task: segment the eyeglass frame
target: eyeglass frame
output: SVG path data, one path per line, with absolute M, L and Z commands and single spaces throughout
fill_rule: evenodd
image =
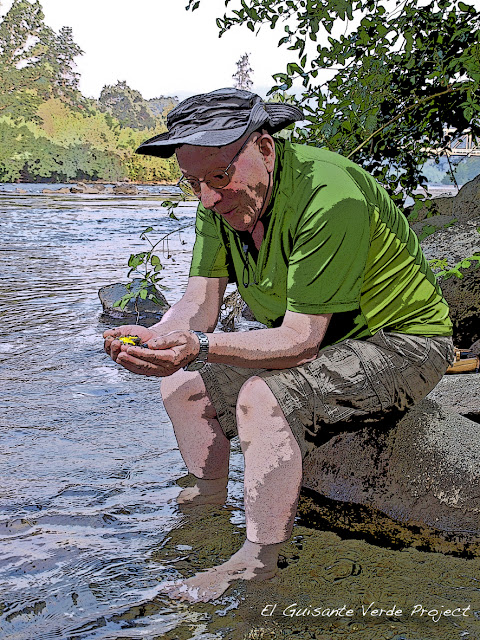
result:
M 230 162 L 226 168 L 222 172 L 229 178 L 228 182 L 224 185 L 220 187 L 209 187 L 215 189 L 223 189 L 230 184 L 231 178 L 228 171 L 233 164 L 238 158 L 250 140 L 250 135 L 242 145 Z M 183 175 L 177 183 L 176 186 L 183 190 L 182 185 L 187 183 L 190 188 L 194 194 L 201 193 L 201 189 L 195 190 L 191 183 L 187 177 Z M 202 182 L 210 186 L 209 182 L 205 180 L 196 179 L 199 182 L 199 188 Z

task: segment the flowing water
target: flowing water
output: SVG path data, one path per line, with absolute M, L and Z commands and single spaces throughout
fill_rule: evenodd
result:
M 242 459 L 237 450 L 233 457 L 228 509 L 212 513 L 195 522 L 175 510 L 174 499 L 180 490 L 175 480 L 187 473 L 159 395 L 158 380 L 133 375 L 112 363 L 103 352 L 101 309 L 97 293 L 101 286 L 125 280 L 128 255 L 145 247 L 138 234 L 150 225 L 163 235 L 194 220 L 194 206 L 185 202 L 176 210 L 179 223 L 168 218 L 154 186 L 135 196 L 43 195 L 41 185 L 21 185 L 27 192 L 19 195 L 16 185 L 3 185 L 0 191 L 0 294 L 0 637 L 10 640 L 77 640 L 131 638 L 243 638 L 235 628 L 245 596 L 241 589 L 218 605 L 186 606 L 157 595 L 159 580 L 212 565 L 215 554 L 226 557 L 239 546 L 244 530 L 241 496 Z M 478 563 L 416 551 L 393 551 L 299 527 L 297 536 L 286 546 L 282 575 L 255 591 L 244 607 L 242 628 L 248 637 L 306 637 L 415 640 L 475 638 L 480 631 Z M 404 598 L 415 589 L 424 602 L 471 604 L 468 620 L 447 618 L 438 623 L 418 616 L 413 627 L 391 617 L 380 624 L 342 619 L 320 625 L 318 619 L 303 617 L 300 632 L 287 615 L 277 620 L 260 615 L 266 604 L 279 601 L 278 610 L 300 598 L 321 599 L 337 605 Z M 192 228 L 171 237 L 164 256 L 166 296 L 171 304 L 179 298 L 185 285 L 193 237 Z M 218 551 L 219 535 L 224 538 L 224 548 Z
M 102 351 L 102 333 L 109 326 L 100 322 L 101 307 L 97 293 L 100 286 L 126 280 L 126 262 L 130 253 L 146 248 L 138 233 L 152 225 L 160 236 L 194 220 L 193 204 L 177 207 L 178 222 L 168 218 L 153 187 L 140 196 L 42 195 L 40 185 L 22 185 L 29 193 L 17 196 L 17 185 L 4 185 L 0 197 L 0 222 L 2 230 L 0 261 L 1 304 L 0 329 L 1 442 L 0 447 L 0 599 L 2 603 L 1 637 L 16 639 L 118 637 L 112 615 L 153 596 L 159 579 L 169 574 L 159 563 L 148 559 L 180 517 L 168 502 L 179 492 L 173 481 L 186 472 L 159 396 L 159 380 L 134 376 L 119 368 Z M 171 303 L 177 300 L 186 282 L 193 230 L 182 231 L 183 245 L 176 233 L 170 238 L 163 258 L 170 288 L 164 292 Z M 172 624 L 171 610 L 149 620 L 140 637 L 155 637 Z

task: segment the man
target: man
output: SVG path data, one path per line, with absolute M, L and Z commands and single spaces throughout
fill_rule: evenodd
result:
M 136 374 L 162 377 L 161 391 L 185 464 L 197 479 L 194 487 L 184 490 L 177 499 L 184 504 L 222 503 L 226 496 L 230 439 L 238 434 L 245 459 L 244 490 L 247 538 L 243 547 L 224 564 L 163 588 L 172 597 L 204 602 L 220 596 L 234 579 L 265 579 L 274 575 L 280 546 L 291 534 L 302 477 L 302 461 L 319 440 L 324 425 L 401 413 L 424 397 L 438 383 L 453 355 L 448 307 L 408 224 L 384 191 L 363 169 L 332 152 L 273 139 L 272 134 L 304 116 L 295 106 L 265 102 L 253 93 L 232 89 L 223 89 L 184 100 L 168 116 L 168 132 L 144 142 L 137 152 L 162 157 L 176 153 L 184 184 L 200 198 L 190 276 L 186 292 L 157 325 L 150 328 L 127 326 L 105 332 L 105 350 L 118 363 Z M 234 282 L 257 318 L 269 327 L 258 331 L 231 333 L 214 332 L 227 282 Z M 121 345 L 116 336 L 138 334 L 149 348 Z

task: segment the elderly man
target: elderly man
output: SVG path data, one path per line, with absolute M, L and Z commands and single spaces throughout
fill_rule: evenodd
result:
M 177 499 L 184 504 L 222 503 L 226 498 L 230 439 L 238 434 L 245 460 L 244 490 L 247 539 L 241 549 L 225 563 L 180 582 L 163 586 L 170 597 L 206 601 L 219 597 L 234 579 L 265 579 L 274 575 L 280 546 L 291 534 L 302 478 L 302 460 L 315 447 L 325 425 L 399 414 L 425 397 L 441 378 L 453 355 L 448 307 L 407 221 L 372 177 L 352 162 L 326 150 L 293 144 L 271 136 L 303 115 L 292 105 L 263 102 L 258 95 L 236 89 L 222 89 L 182 101 L 168 116 L 168 132 L 144 142 L 137 152 L 166 158 L 175 152 L 183 176 L 181 183 L 199 198 L 195 242 L 188 286 L 181 300 L 153 327 L 126 326 L 105 332 L 105 349 L 116 362 L 136 374 L 162 377 L 161 391 L 185 464 L 197 480 L 195 486 L 184 490 Z M 257 319 L 269 328 L 248 332 L 226 333 L 214 332 L 227 282 L 234 282 Z M 122 345 L 117 336 L 138 334 L 149 348 Z

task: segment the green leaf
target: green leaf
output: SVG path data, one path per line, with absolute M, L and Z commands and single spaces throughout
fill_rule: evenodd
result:
M 145 300 L 147 297 L 148 292 L 146 288 L 142 288 L 139 292 L 139 297 L 143 300 Z
M 161 265 L 161 263 L 160 258 L 156 255 L 152 255 L 150 259 L 150 263 L 154 266 Z
M 131 254 L 129 259 L 128 262 L 128 266 L 133 268 L 134 269 L 144 262 L 145 257 L 147 254 L 147 252 L 140 252 L 142 253 L 135 254 Z

